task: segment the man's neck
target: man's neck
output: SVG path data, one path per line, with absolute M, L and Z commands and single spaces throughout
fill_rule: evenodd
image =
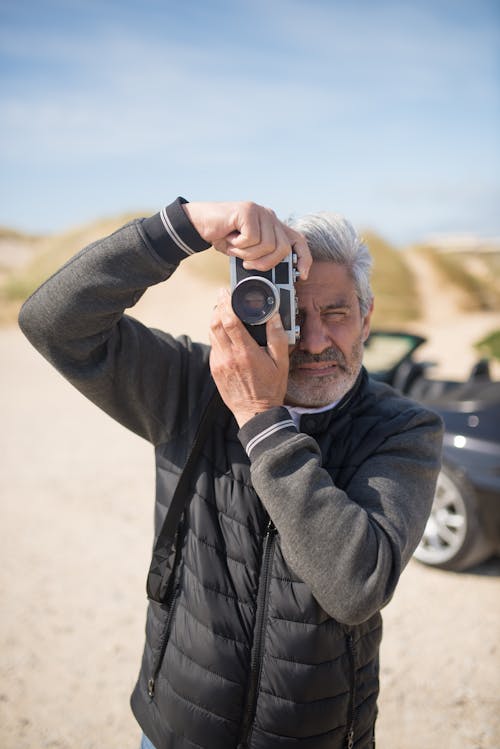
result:
M 331 409 L 335 407 L 339 401 L 338 400 L 326 405 L 321 407 L 311 407 L 295 406 L 285 405 L 289 412 L 297 428 L 299 427 L 300 419 L 302 415 L 307 413 L 311 414 L 324 412 Z

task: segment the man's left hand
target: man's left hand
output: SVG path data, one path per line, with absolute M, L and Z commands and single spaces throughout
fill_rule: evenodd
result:
M 288 340 L 278 312 L 266 324 L 267 347 L 261 347 L 256 343 L 232 309 L 229 291 L 225 290 L 220 292 L 217 304 L 214 310 L 210 330 L 210 342 L 212 347 L 210 357 L 210 369 L 223 400 L 234 415 L 240 427 L 255 415 L 272 407 L 283 405 L 287 387 L 288 375 Z

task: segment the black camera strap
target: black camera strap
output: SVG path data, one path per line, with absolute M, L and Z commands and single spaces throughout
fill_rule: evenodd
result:
M 191 497 L 190 486 L 194 467 L 207 436 L 216 411 L 222 407 L 222 401 L 219 393 L 216 388 L 209 400 L 201 419 L 188 457 L 171 500 L 165 519 L 156 540 L 147 580 L 147 592 L 148 598 L 159 603 L 164 603 L 168 597 L 169 582 L 174 568 L 176 552 L 175 544 L 179 523 L 183 512 Z

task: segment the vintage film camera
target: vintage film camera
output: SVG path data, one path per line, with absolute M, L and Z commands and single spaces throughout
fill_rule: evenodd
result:
M 289 344 L 295 344 L 300 335 L 300 329 L 296 322 L 297 314 L 297 302 L 294 285 L 299 275 L 296 265 L 297 257 L 295 253 L 290 253 L 277 265 L 269 271 L 244 270 L 242 259 L 231 257 L 230 264 L 231 300 L 233 309 L 255 340 L 262 346 L 266 345 L 266 322 L 271 316 L 278 308 L 284 328 L 287 333 Z

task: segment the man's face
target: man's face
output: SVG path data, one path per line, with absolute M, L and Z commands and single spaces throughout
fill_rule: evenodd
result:
M 286 404 L 309 407 L 320 407 L 341 399 L 352 387 L 360 371 L 363 353 L 363 345 L 368 335 L 372 310 L 362 319 L 354 284 L 345 267 L 331 262 L 315 262 L 312 266 L 307 281 L 298 281 L 296 287 L 300 319 L 301 337 L 295 345 L 290 347 L 290 366 L 286 399 Z

